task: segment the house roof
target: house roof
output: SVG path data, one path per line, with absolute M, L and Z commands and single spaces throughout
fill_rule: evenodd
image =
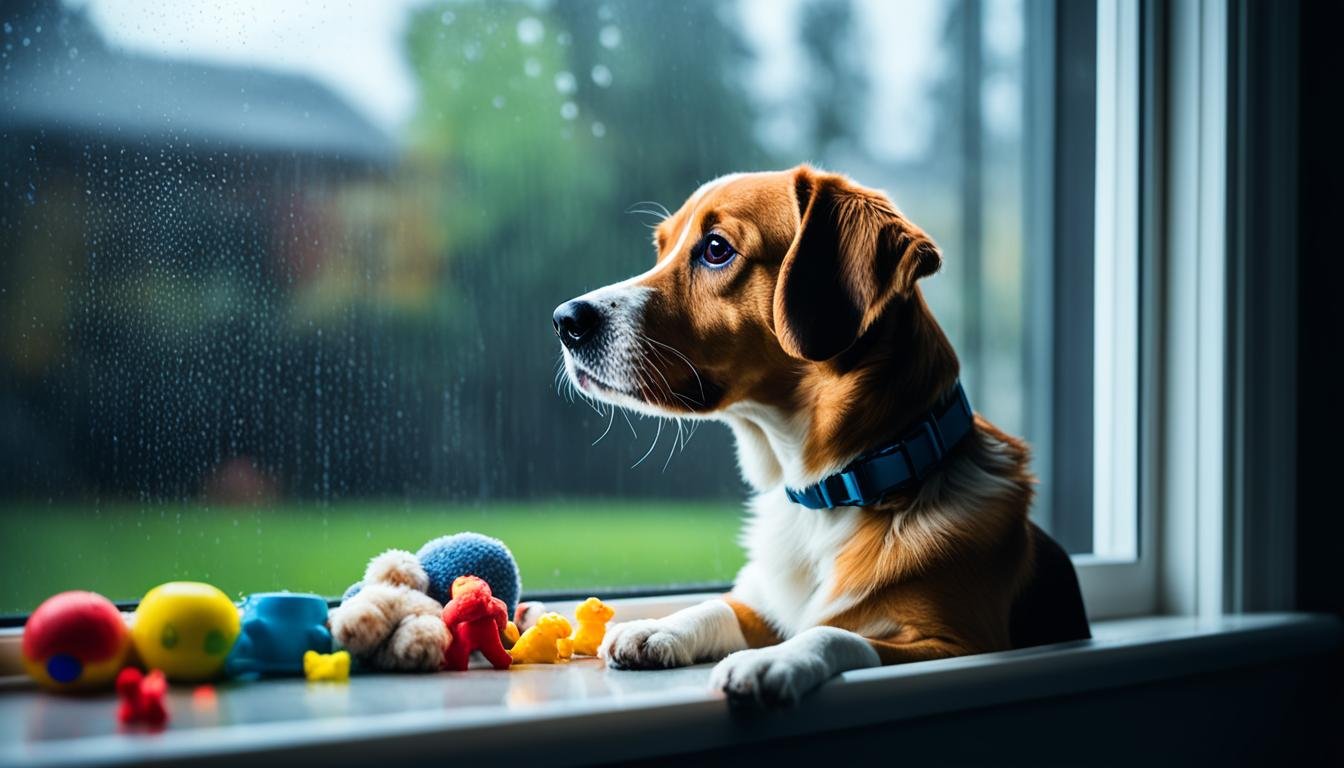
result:
M 169 144 L 187 151 L 210 149 L 294 153 L 350 162 L 391 163 L 397 151 L 393 140 L 329 88 L 308 77 L 272 71 L 135 54 L 110 49 L 94 36 L 82 34 L 77 46 L 62 42 L 59 35 L 49 34 L 32 45 L 11 47 L 6 58 L 9 66 L 0 78 L 4 86 L 0 106 L 0 126 L 5 130 L 43 130 L 49 134 L 91 136 L 106 141 Z

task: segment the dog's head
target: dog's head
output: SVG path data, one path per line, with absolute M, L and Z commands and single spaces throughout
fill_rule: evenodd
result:
M 812 368 L 840 365 L 851 348 L 890 310 L 918 295 L 917 280 L 938 270 L 942 257 L 928 236 L 904 217 L 882 193 L 861 187 L 845 177 L 802 166 L 789 171 L 732 175 L 705 184 L 655 229 L 656 264 L 645 273 L 560 304 L 553 318 L 569 378 L 588 396 L 650 414 L 669 416 L 708 416 L 744 401 L 776 404 L 794 397 L 800 377 Z

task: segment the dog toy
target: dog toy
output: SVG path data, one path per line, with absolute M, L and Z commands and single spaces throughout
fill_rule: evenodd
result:
M 110 686 L 126 659 L 130 646 L 130 638 L 123 616 L 108 599 L 92 592 L 68 591 L 49 597 L 30 615 L 24 626 L 21 645 L 23 664 L 28 675 L 45 688 L 59 692 L 86 690 Z
M 507 621 L 504 628 L 501 633 L 501 637 L 502 643 L 505 648 L 510 650 L 520 637 L 520 631 L 516 623 L 512 621 Z
M 463 532 L 430 540 L 418 551 L 417 556 L 429 577 L 428 595 L 445 604 L 451 599 L 452 585 L 459 576 L 474 575 L 489 584 L 493 596 L 503 601 L 509 616 L 513 615 L 519 600 L 521 581 L 517 564 L 509 549 L 500 540 L 472 532 Z
M 589 597 L 575 608 L 576 626 L 573 633 L 569 639 L 572 646 L 572 652 L 579 655 L 595 656 L 605 634 L 606 624 L 614 615 L 615 610 L 595 597 Z
M 210 585 L 197 582 L 170 582 L 154 588 L 145 595 L 136 611 L 131 633 L 136 653 L 146 667 L 163 671 L 167 678 L 176 682 L 194 682 L 212 679 L 222 671 L 227 657 L 240 631 L 239 610 L 222 591 Z
M 424 592 L 429 579 L 418 559 L 411 552 L 392 549 L 375 557 L 368 563 L 361 589 L 330 612 L 330 624 L 333 638 L 362 664 L 385 671 L 438 671 L 450 638 L 441 616 L 444 607 Z
M 513 614 L 513 620 L 519 630 L 523 631 L 535 625 L 539 617 L 547 612 L 544 603 L 537 601 L 525 601 L 519 603 Z
M 504 647 L 501 639 L 508 625 L 507 612 L 503 600 L 493 597 L 490 585 L 484 580 L 469 574 L 455 578 L 451 588 L 451 599 L 442 611 L 442 619 L 452 636 L 443 664 L 445 669 L 463 671 L 467 669 L 471 652 L 479 650 L 495 669 L 507 669 L 514 660 Z
M 156 728 L 164 726 L 169 718 L 165 700 L 167 685 L 167 679 L 161 670 L 152 670 L 147 674 L 142 674 L 138 668 L 129 667 L 121 670 L 116 679 L 116 690 L 120 702 L 117 714 L 118 721 L 124 724 L 141 724 Z
M 326 625 L 328 612 L 326 600 L 317 595 L 277 592 L 253 594 L 247 597 L 241 605 L 241 631 L 226 661 L 225 670 L 230 675 L 255 673 L 296 675 L 305 672 L 305 652 L 314 651 L 325 654 L 331 652 L 331 634 Z
M 522 587 L 517 564 L 507 547 L 499 540 L 473 532 L 464 532 L 437 538 L 425 544 L 417 554 L 431 581 L 426 593 L 444 605 L 451 597 L 451 584 L 458 577 L 464 575 L 476 575 L 490 584 L 495 595 L 504 600 L 511 615 L 525 606 L 541 604 L 517 602 Z M 363 588 L 364 582 L 358 581 L 348 587 L 342 595 L 342 602 L 349 600 Z M 517 622 L 520 627 L 527 628 L 521 622 Z
M 347 651 L 338 651 L 334 653 L 319 653 L 310 649 L 304 653 L 302 662 L 304 674 L 307 680 L 311 682 L 323 681 L 338 682 L 348 681 L 350 670 L 351 657 Z
M 559 647 L 561 640 L 567 640 L 572 631 L 569 621 L 558 613 L 551 612 L 542 615 L 534 626 L 525 631 L 509 653 L 515 663 L 555 663 L 564 658 Z

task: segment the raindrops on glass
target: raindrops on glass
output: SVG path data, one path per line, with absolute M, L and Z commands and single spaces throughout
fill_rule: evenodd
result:
M 572 73 L 568 71 L 562 71 L 555 74 L 553 81 L 556 91 L 563 95 L 569 95 L 574 93 L 577 88 L 577 83 L 576 79 Z
M 530 16 L 522 19 L 517 24 L 516 31 L 518 40 L 524 45 L 531 46 L 538 44 L 543 40 L 545 33 L 544 25 L 539 19 Z

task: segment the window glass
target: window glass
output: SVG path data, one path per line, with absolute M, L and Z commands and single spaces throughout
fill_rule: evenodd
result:
M 1017 0 L 743 0 L 739 2 L 187 2 L 33 0 L 5 4 L 0 35 L 0 506 L 0 612 L 26 612 L 57 589 L 90 588 L 127 600 L 170 578 L 207 579 L 232 594 L 281 588 L 339 594 L 377 551 L 468 528 L 502 537 L 515 551 L 529 591 L 730 581 L 743 557 L 735 542 L 745 493 L 726 428 L 601 415 L 560 388 L 550 310 L 562 300 L 645 269 L 653 258 L 648 228 L 658 205 L 673 209 L 701 182 L 730 171 L 777 168 L 808 160 L 883 189 L 944 247 L 945 270 L 926 284 L 927 296 L 961 352 L 973 405 L 1010 432 L 1023 431 L 1024 413 L 1023 9 Z

